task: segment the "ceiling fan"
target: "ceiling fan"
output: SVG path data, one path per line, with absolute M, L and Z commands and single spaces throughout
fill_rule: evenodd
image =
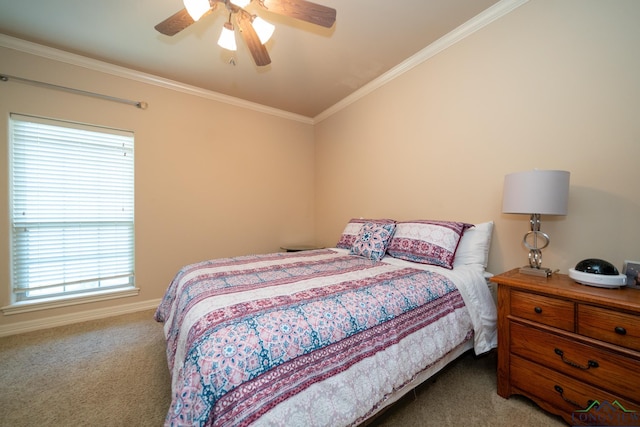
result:
M 231 50 L 235 50 L 235 28 L 232 22 L 232 17 L 234 17 L 243 39 L 248 47 L 257 66 L 265 66 L 272 62 L 264 45 L 273 32 L 274 26 L 261 18 L 249 12 L 244 8 L 254 1 L 268 11 L 329 28 L 334 24 L 337 10 L 304 0 L 183 0 L 184 8 L 155 26 L 156 31 L 171 37 L 186 28 L 204 16 L 216 10 L 221 5 L 229 14 L 229 19 L 225 23 L 218 43 L 221 47 Z

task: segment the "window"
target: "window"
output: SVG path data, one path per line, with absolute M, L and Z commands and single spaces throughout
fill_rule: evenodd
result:
M 10 119 L 11 231 L 13 303 L 40 302 L 134 288 L 134 180 L 133 133 L 117 130 L 12 114 Z

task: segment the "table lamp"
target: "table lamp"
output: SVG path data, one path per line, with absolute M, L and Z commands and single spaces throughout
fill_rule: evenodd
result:
M 523 242 L 525 247 L 529 249 L 529 265 L 520 269 L 521 273 L 547 277 L 552 274 L 552 269 L 542 268 L 542 254 L 541 250 L 547 247 L 549 243 L 549 236 L 541 231 L 541 215 L 567 215 L 570 172 L 557 170 L 540 170 L 536 170 L 512 173 L 505 176 L 503 196 L 503 203 L 502 212 L 514 214 L 529 214 L 531 230 L 524 235 Z

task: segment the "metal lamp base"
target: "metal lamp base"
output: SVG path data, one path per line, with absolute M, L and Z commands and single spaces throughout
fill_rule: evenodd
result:
M 519 272 L 523 274 L 531 275 L 541 277 L 549 277 L 551 276 L 553 272 L 551 269 L 542 267 L 538 268 L 529 266 L 524 266 L 519 269 Z
M 541 221 L 540 220 L 540 214 L 531 214 L 530 223 L 532 230 L 525 234 L 523 239 L 523 243 L 529 250 L 529 266 L 525 266 L 519 269 L 519 273 L 541 277 L 550 277 L 553 272 L 551 269 L 542 267 L 542 254 L 541 250 L 547 247 L 550 240 L 548 235 L 540 230 Z M 532 242 L 528 242 L 528 238 L 532 238 Z M 541 241 L 543 245 L 539 245 Z

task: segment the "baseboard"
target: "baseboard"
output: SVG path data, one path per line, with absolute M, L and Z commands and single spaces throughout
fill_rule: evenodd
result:
M 8 325 L 0 325 L 0 337 L 12 335 L 56 327 L 86 321 L 104 318 L 157 308 L 161 301 L 160 299 L 156 299 L 135 303 L 120 305 L 113 307 L 91 310 L 65 315 L 54 316 L 33 320 L 13 323 Z

